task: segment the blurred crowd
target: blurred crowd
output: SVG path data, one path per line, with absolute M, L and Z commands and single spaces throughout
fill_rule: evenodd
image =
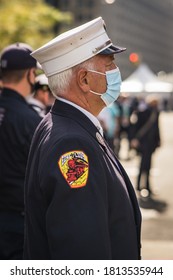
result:
M 140 158 L 139 170 L 136 185 L 136 190 L 140 192 L 143 190 L 146 190 L 146 195 L 148 196 L 152 195 L 152 189 L 150 183 L 150 172 L 152 165 L 152 156 L 155 150 L 161 145 L 159 125 L 159 115 L 161 110 L 163 110 L 163 101 L 157 95 L 153 94 L 146 96 L 135 97 L 127 94 L 122 94 L 115 103 L 111 104 L 108 108 L 104 108 L 98 117 L 101 123 L 104 130 L 105 136 L 114 152 L 121 161 L 121 157 L 120 155 L 122 140 L 126 139 L 128 147 L 126 158 L 123 158 L 123 160 L 129 160 L 135 156 L 139 156 Z

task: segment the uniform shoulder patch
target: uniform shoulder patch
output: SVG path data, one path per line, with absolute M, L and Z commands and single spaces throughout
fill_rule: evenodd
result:
M 88 156 L 82 151 L 70 151 L 70 152 L 63 154 L 60 158 L 58 162 L 58 165 L 62 174 L 67 182 L 71 188 L 80 188 L 85 186 L 87 182 L 89 171 L 89 167 Z

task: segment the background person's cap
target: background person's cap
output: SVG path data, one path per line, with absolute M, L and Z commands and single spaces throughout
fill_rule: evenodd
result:
M 42 74 L 38 75 L 35 79 L 35 90 L 37 90 L 41 88 L 44 90 L 50 89 L 49 88 L 48 83 L 48 79 L 45 74 Z
M 94 56 L 100 54 L 106 55 L 119 53 L 124 51 L 127 49 L 117 46 L 113 45 L 111 41 L 106 32 L 104 21 L 101 17 L 99 17 L 91 21 L 66 32 L 58 36 L 49 42 L 30 54 L 41 64 L 42 68 L 46 75 L 48 77 L 66 70 L 81 63 Z
M 29 54 L 31 54 L 33 50 L 32 49 L 29 45 L 22 43 L 17 43 L 10 45 L 3 49 L 0 60 L 0 66 L 1 70 L 20 70 L 29 69 L 37 66 L 37 61 Z

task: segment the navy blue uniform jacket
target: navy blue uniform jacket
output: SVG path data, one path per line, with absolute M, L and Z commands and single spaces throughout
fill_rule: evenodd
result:
M 27 162 L 31 141 L 35 130 L 41 119 L 38 115 L 28 104 L 24 98 L 17 92 L 13 90 L 8 88 L 4 88 L 0 97 L 0 211 L 5 212 L 11 211 L 20 212 L 24 212 L 24 184 L 25 174 Z
M 80 259 L 84 260 L 105 259 L 140 259 L 140 234 L 141 216 L 134 190 L 125 172 L 120 163 L 118 164 L 125 182 L 127 190 L 125 189 L 115 171 L 115 163 L 106 150 L 104 145 L 100 144 L 99 133 L 97 129 L 91 121 L 80 111 L 74 107 L 61 101 L 56 100 L 54 105 L 51 111 L 40 124 L 34 136 L 30 152 L 27 170 L 25 192 L 26 214 L 26 222 L 24 256 L 25 259 Z

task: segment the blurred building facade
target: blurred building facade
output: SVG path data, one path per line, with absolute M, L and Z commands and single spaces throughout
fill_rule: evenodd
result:
M 116 45 L 116 43 L 127 48 L 126 52 L 116 57 L 117 63 L 121 69 L 123 80 L 127 77 L 135 70 L 138 63 L 145 62 L 150 67 L 153 72 L 157 73 L 161 71 L 168 73 L 173 71 L 173 34 L 172 30 L 173 26 L 173 0 L 115 0 L 113 1 L 103 0 L 44 0 L 46 1 L 63 11 L 71 11 L 74 17 L 73 27 L 93 19 L 98 16 L 102 16 L 106 22 L 108 34 Z M 138 55 L 138 59 L 136 63 L 132 63 L 129 59 L 130 53 L 135 53 Z M 114 2 L 111 4 L 105 3 L 107 2 Z M 72 26 L 66 28 L 71 28 Z

